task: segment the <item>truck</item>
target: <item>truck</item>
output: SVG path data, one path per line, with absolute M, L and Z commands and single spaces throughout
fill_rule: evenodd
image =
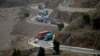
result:
M 53 38 L 53 33 L 49 33 L 45 35 L 44 40 L 46 41 L 54 39 Z
M 37 35 L 37 37 L 39 40 L 44 39 L 44 36 L 49 33 L 51 32 L 48 31 L 41 31 L 43 32 L 39 32 Z

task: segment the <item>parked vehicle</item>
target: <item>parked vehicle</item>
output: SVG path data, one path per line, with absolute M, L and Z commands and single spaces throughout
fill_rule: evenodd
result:
M 44 39 L 44 36 L 49 33 L 51 32 L 47 31 L 41 31 L 43 32 L 39 32 L 37 36 L 38 39 L 41 40 L 39 39 Z
M 36 43 L 40 40 L 38 39 L 36 39 L 35 38 L 34 43 Z

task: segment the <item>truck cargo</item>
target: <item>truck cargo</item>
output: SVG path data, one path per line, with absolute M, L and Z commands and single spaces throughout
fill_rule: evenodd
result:
M 39 32 L 37 36 L 38 39 L 44 39 L 44 37 L 47 33 L 51 33 L 48 31 L 41 31 L 43 32 Z

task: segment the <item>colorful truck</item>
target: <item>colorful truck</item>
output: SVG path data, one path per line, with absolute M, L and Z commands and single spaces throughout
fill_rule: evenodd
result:
M 44 36 L 49 33 L 51 32 L 48 31 L 41 31 L 43 32 L 39 32 L 37 36 L 37 37 L 39 40 L 44 39 Z

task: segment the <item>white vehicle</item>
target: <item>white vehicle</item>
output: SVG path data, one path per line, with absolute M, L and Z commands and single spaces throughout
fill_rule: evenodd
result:
M 34 43 L 36 43 L 40 40 L 38 39 L 36 39 L 35 38 Z

